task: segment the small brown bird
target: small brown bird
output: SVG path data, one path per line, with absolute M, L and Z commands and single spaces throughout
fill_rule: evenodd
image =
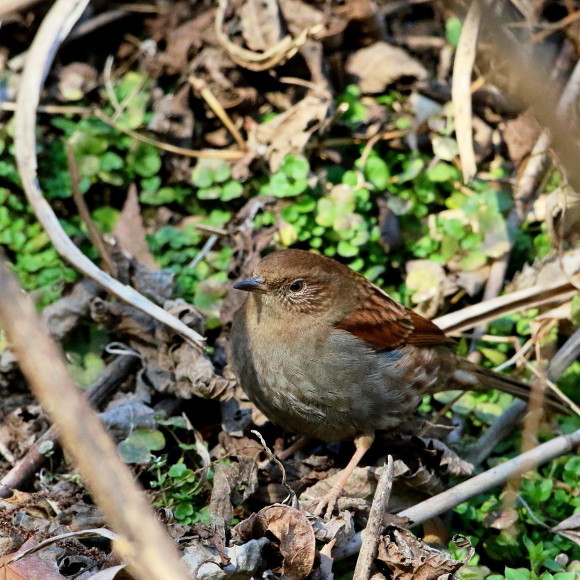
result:
M 414 412 L 424 395 L 444 390 L 499 389 L 524 398 L 530 392 L 526 385 L 486 370 L 456 355 L 451 348 L 452 341 L 433 323 L 391 299 L 385 292 L 348 267 L 328 258 L 302 250 L 281 250 L 268 255 L 258 264 L 253 277 L 235 284 L 233 288 L 249 292 L 249 296 L 234 317 L 231 336 L 233 365 L 242 387 L 252 401 L 272 422 L 289 431 L 329 441 L 355 439 L 356 451 L 338 483 L 315 510 L 319 515 L 327 506 L 327 515 L 331 512 L 349 475 L 372 444 L 375 430 L 395 428 Z

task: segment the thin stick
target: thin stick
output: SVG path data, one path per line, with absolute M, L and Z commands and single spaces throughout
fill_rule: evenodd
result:
M 58 433 L 55 427 L 51 426 L 43 435 L 39 437 L 26 453 L 0 481 L 0 498 L 5 498 L 11 495 L 13 489 L 17 489 L 33 475 L 35 474 L 46 460 L 47 456 L 41 452 L 41 448 L 51 442 L 54 446 L 58 445 Z M 117 358 L 106 367 L 98 378 L 89 388 L 86 392 L 86 399 L 93 406 L 99 405 L 117 385 L 119 385 L 138 364 L 138 359 L 133 356 L 124 355 Z
M 397 516 L 409 518 L 413 524 L 419 524 L 451 509 L 477 495 L 502 484 L 515 475 L 533 469 L 570 451 L 580 444 L 580 429 L 571 434 L 559 436 L 531 450 L 459 484 L 452 488 L 401 512 Z M 362 543 L 361 533 L 357 533 L 347 544 L 337 549 L 334 554 L 335 560 L 343 559 L 356 553 L 360 550 Z
M 68 166 L 71 179 L 71 186 L 73 199 L 82 220 L 86 225 L 89 238 L 98 251 L 105 266 L 105 271 L 109 272 L 111 275 L 116 276 L 116 267 L 112 259 L 104 242 L 100 232 L 93 221 L 79 186 L 80 178 L 74 151 L 71 144 L 67 141 L 66 148 Z
M 383 467 L 370 511 L 366 528 L 362 534 L 362 543 L 360 551 L 353 576 L 353 580 L 368 580 L 372 563 L 376 553 L 377 545 L 382 527 L 384 514 L 388 505 L 392 488 L 394 469 L 394 464 L 392 456 L 390 454 L 387 458 L 387 462 Z
M 563 301 L 572 297 L 579 292 L 574 285 L 568 282 L 563 282 L 550 287 L 535 286 L 495 298 L 434 319 L 434 323 L 447 333 L 458 332 L 469 329 L 482 323 L 508 314 L 525 310 L 549 303 Z
M 193 89 L 198 92 L 215 114 L 219 118 L 230 133 L 242 151 L 246 151 L 248 147 L 244 139 L 230 117 L 221 104 L 211 91 L 205 82 L 201 79 L 191 76 L 188 80 Z
M 214 234 L 211 234 L 199 252 L 189 264 L 188 268 L 192 269 L 196 267 L 206 256 L 212 249 L 218 239 L 218 235 Z
M 521 399 L 517 399 L 487 428 L 483 434 L 471 447 L 464 459 L 475 466 L 479 466 L 489 455 L 498 443 L 503 440 L 518 426 L 525 415 L 527 408 L 527 403 Z
M 579 10 L 568 15 L 559 21 L 546 26 L 545 29 L 537 33 L 532 36 L 532 42 L 537 43 L 541 42 L 550 35 L 555 32 L 570 25 L 580 19 L 580 10 Z
M 175 546 L 153 513 L 141 488 L 137 485 L 129 468 L 120 460 L 115 446 L 99 420 L 68 375 L 62 351 L 50 336 L 48 330 L 38 317 L 33 302 L 22 291 L 14 276 L 0 262 L 0 324 L 6 333 L 24 375 L 27 379 L 36 398 L 48 413 L 57 429 L 64 448 L 74 462 L 110 525 L 122 538 L 120 544 L 124 546 L 123 555 L 130 564 L 132 574 L 141 580 L 185 580 L 189 577 L 182 568 Z
M 471 77 L 474 63 L 482 16 L 483 4 L 477 1 L 472 1 L 468 10 L 463 26 L 456 52 L 453 69 L 452 84 L 452 99 L 454 111 L 457 140 L 462 169 L 464 183 L 469 183 L 476 174 L 477 169 L 473 144 L 471 82 Z
M 31 45 L 25 67 L 20 80 L 15 118 L 15 143 L 17 164 L 25 193 L 32 208 L 60 255 L 78 270 L 114 295 L 170 327 L 194 345 L 200 348 L 204 340 L 202 336 L 188 327 L 180 320 L 152 302 L 134 289 L 119 282 L 103 271 L 78 249 L 66 234 L 54 212 L 44 197 L 39 185 L 37 176 L 36 139 L 36 113 L 42 88 L 55 54 L 60 44 L 83 13 L 90 0 L 57 0 L 46 15 Z
M 195 158 L 212 159 L 216 158 L 228 160 L 237 160 L 242 158 L 247 153 L 240 151 L 204 149 L 206 150 L 193 150 L 161 142 L 124 127 L 111 118 L 107 116 L 99 110 L 95 108 L 94 114 L 98 119 L 119 131 L 135 139 L 165 151 L 187 157 Z

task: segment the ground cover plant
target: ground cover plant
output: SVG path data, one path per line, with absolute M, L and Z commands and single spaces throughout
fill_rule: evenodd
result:
M 577 352 L 580 301 L 573 291 L 580 267 L 578 177 L 557 140 L 551 153 L 541 122 L 542 106 L 512 80 L 518 77 L 491 25 L 483 26 L 474 65 L 466 65 L 463 43 L 474 37 L 472 8 L 438 2 L 248 2 L 191 2 L 117 7 L 107 1 L 87 12 L 70 41 L 60 48 L 44 85 L 35 128 L 39 186 L 67 236 L 99 267 L 161 306 L 207 339 L 202 352 L 145 314 L 102 291 L 60 256 L 23 191 L 27 183 L 17 165 L 16 93 L 24 78 L 22 58 L 52 2 L 0 12 L 6 36 L 0 40 L 0 242 L 6 261 L 64 349 L 70 373 L 78 385 L 91 390 L 111 368 L 115 357 L 135 359 L 101 402 L 100 418 L 184 557 L 192 577 L 209 577 L 207 562 L 243 577 L 360 578 L 355 556 L 335 556 L 364 525 L 386 455 L 393 455 L 395 479 L 387 512 L 395 514 L 555 437 L 578 432 L 580 363 L 573 357 L 560 364 L 562 352 Z M 500 392 L 444 393 L 424 398 L 413 427 L 379 437 L 340 504 L 340 516 L 313 526 L 291 497 L 309 509 L 348 460 L 350 446 L 312 442 L 281 463 L 272 457 L 294 441 L 254 409 L 239 387 L 228 360 L 229 327 L 242 298 L 229 290 L 236 280 L 249 276 L 261 254 L 288 246 L 315 251 L 350 265 L 405 305 L 444 324 L 446 315 L 502 294 L 571 285 L 549 301 L 529 302 L 453 333 L 460 354 L 528 382 L 555 382 L 569 414 L 537 416 L 537 402 L 487 448 L 486 435 L 515 411 L 513 398 Z M 579 459 L 570 451 L 499 486 L 490 488 L 404 534 L 404 521 L 390 520 L 372 564 L 375 578 L 459 578 L 571 580 L 580 573 L 578 546 Z M 109 525 L 56 439 L 37 444 L 43 466 L 19 480 L 8 479 L 49 421 L 29 391 L 10 349 L 7 334 L 0 334 L 0 473 L 3 485 L 23 492 L 0 502 L 3 565 L 13 577 L 27 577 L 9 560 L 26 540 L 37 541 L 63 532 Z M 562 101 L 578 103 L 578 24 L 573 7 L 546 0 L 533 6 L 498 3 L 492 14 Z M 73 539 L 55 545 L 49 558 L 55 578 L 87 578 L 124 561 L 105 541 Z M 460 98 L 474 104 L 468 120 L 458 114 L 451 86 L 459 74 L 472 83 Z M 461 138 L 467 127 L 476 170 L 466 177 L 469 164 Z M 262 549 L 253 560 L 242 550 L 254 540 Z M 573 131 L 563 132 L 570 149 L 578 151 Z M 574 107 L 568 108 L 568 130 L 576 123 Z M 248 569 L 236 560 L 238 553 L 245 555 Z

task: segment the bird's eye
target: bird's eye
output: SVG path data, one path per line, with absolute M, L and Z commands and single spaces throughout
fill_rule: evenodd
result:
M 289 289 L 293 292 L 299 292 L 304 286 L 304 281 L 302 280 L 296 280 L 290 284 Z

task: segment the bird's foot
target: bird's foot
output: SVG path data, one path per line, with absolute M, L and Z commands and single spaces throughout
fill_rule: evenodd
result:
M 313 512 L 315 516 L 321 517 L 324 511 L 323 519 L 328 520 L 331 516 L 339 497 L 341 496 L 344 490 L 342 484 L 340 485 L 335 485 L 321 498 Z
M 286 449 L 276 454 L 279 460 L 283 461 L 291 457 L 295 453 L 303 448 L 307 444 L 311 441 L 311 437 L 300 437 Z

